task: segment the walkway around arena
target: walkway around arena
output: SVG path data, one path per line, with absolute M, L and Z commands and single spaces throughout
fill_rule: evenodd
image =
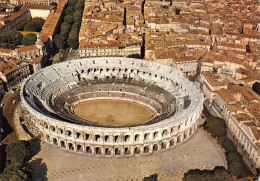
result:
M 45 172 L 46 167 L 37 167 L 33 164 L 35 159 L 40 159 L 47 167 L 47 179 L 50 180 L 60 181 L 67 180 L 65 181 L 74 180 L 106 181 L 121 180 L 141 180 L 145 177 L 157 173 L 160 181 L 180 181 L 187 170 L 192 169 L 212 169 L 216 166 L 227 166 L 224 153 L 223 152 L 215 140 L 207 133 L 200 128 L 196 134 L 187 142 L 179 146 L 179 147 L 152 154 L 129 158 L 97 158 L 89 156 L 78 155 L 73 153 L 69 153 L 59 149 L 54 146 L 50 146 L 44 143 L 40 144 L 41 148 L 40 152 L 31 159 L 32 163 L 30 166 L 32 170 L 35 180 L 42 180 L 38 176 Z

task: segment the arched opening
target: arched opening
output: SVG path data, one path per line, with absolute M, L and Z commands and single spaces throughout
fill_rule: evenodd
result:
M 166 143 L 164 142 L 162 142 L 161 147 L 162 149 L 166 149 Z
M 174 140 L 171 140 L 170 142 L 170 146 L 173 146 L 174 144 Z
M 168 132 L 168 130 L 164 129 L 166 130 L 163 130 L 162 136 L 165 137 L 163 136 L 167 136 Z
M 158 151 L 158 146 L 159 145 L 155 144 L 153 146 L 153 151 Z
M 64 148 L 66 148 L 65 143 L 64 141 L 59 142 L 61 143 L 61 147 Z
M 111 155 L 111 150 L 109 148 L 105 148 L 105 155 Z
M 140 154 L 140 148 L 136 147 L 135 146 L 134 153 L 135 154 Z
M 90 146 L 87 146 L 86 149 L 86 153 L 91 154 L 92 154 L 92 151 Z
M 68 130 L 67 132 L 66 130 L 66 136 L 69 136 L 70 137 L 72 132 Z
M 77 140 L 79 137 L 80 139 L 81 134 L 77 132 L 76 135 Z
M 188 136 L 188 133 L 184 133 L 184 138 L 185 140 Z
M 48 135 L 46 135 L 46 138 L 49 143 L 50 141 L 50 136 Z
M 144 153 L 149 153 L 149 146 L 147 144 L 144 148 Z
M 130 155 L 130 149 L 129 148 L 125 148 L 125 155 Z
M 55 128 L 56 127 L 52 126 L 50 128 L 52 132 L 55 132 Z
M 77 151 L 82 151 L 82 146 L 81 145 L 77 145 Z
M 115 150 L 115 155 L 121 155 L 121 151 L 117 148 Z
M 174 131 L 174 127 L 171 128 L 171 133 L 175 132 Z
M 95 141 L 99 142 L 100 140 L 100 135 L 95 135 Z
M 115 136 L 115 143 L 119 143 L 119 136 L 117 136 L 119 135 Z
M 177 138 L 177 143 L 180 143 L 181 142 L 181 138 L 180 134 Z
M 96 147 L 95 150 L 96 155 L 101 155 L 101 149 L 98 147 Z
M 259 96 L 260 94 L 260 83 L 259 82 L 255 82 L 252 87 L 253 91 L 256 92 Z
M 141 135 L 137 134 L 135 136 L 135 142 L 139 141 L 140 140 L 140 136 Z
M 144 140 L 149 140 L 150 136 L 150 133 L 145 133 L 144 136 Z
M 63 130 L 59 128 L 58 131 L 59 134 L 63 134 Z
M 159 132 L 157 131 L 153 133 L 153 135 L 154 139 L 158 138 L 159 134 Z
M 191 127 L 190 130 L 189 134 L 191 135 L 193 131 Z
M 109 142 L 109 137 L 110 136 L 106 135 L 104 140 L 105 142 Z
M 74 150 L 74 147 L 72 143 L 69 143 L 68 146 L 69 150 Z
M 130 135 L 125 135 L 124 140 L 125 142 L 129 142 L 130 140 Z
M 89 134 L 85 134 L 84 139 L 87 140 L 89 139 Z
M 58 143 L 56 138 L 53 138 L 53 142 L 56 146 Z

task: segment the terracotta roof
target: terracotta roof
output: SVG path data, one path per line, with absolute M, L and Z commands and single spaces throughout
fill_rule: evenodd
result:
M 0 52 L 9 53 L 13 50 L 9 49 L 0 48 Z
M 23 48 L 18 48 L 16 49 L 18 53 L 19 52 L 26 52 L 27 51 L 39 49 L 36 45 L 30 45 L 32 46 L 21 47 Z
M 254 103 L 247 105 L 246 108 L 259 122 L 260 120 L 260 103 Z
M 210 72 L 204 72 L 202 73 L 204 77 L 212 87 L 221 86 L 223 86 L 227 85 L 226 82 L 224 82 L 220 81 L 220 76 L 218 75 L 213 74 Z
M 232 92 L 230 90 L 226 89 L 222 89 L 224 88 L 220 89 L 217 91 L 218 93 L 228 105 L 228 103 L 233 103 L 231 102 L 235 103 L 236 101 L 236 100 L 232 94 Z

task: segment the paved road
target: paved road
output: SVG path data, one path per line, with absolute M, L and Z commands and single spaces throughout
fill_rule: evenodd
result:
M 141 180 L 145 177 L 157 173 L 160 181 L 180 181 L 187 170 L 196 168 L 201 169 L 212 169 L 216 166 L 226 166 L 227 164 L 225 159 L 225 155 L 215 140 L 209 134 L 202 130 L 199 130 L 188 142 L 179 146 L 179 147 L 156 153 L 152 155 L 146 155 L 130 158 L 97 158 L 89 156 L 78 155 L 73 153 L 69 153 L 61 150 L 54 146 L 50 146 L 44 143 L 40 145 L 41 149 L 39 153 L 34 156 L 31 161 L 30 168 L 32 169 L 34 180 L 43 180 L 44 176 L 43 173 L 47 173 L 47 179 L 51 181 L 69 181 L 80 180 L 96 181 Z M 39 166 L 39 160 L 45 164 Z

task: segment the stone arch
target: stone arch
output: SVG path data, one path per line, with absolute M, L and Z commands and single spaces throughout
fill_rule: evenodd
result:
M 185 132 L 184 135 L 184 139 L 188 138 L 188 132 Z
M 90 138 L 90 135 L 89 134 L 85 134 L 84 137 L 84 138 L 87 142 Z
M 140 154 L 140 148 L 139 147 L 135 147 L 134 150 L 134 154 Z
M 77 132 L 76 133 L 75 135 L 78 140 L 81 136 L 81 133 Z
M 121 150 L 117 148 L 115 148 L 115 155 L 121 155 Z
M 111 155 L 111 149 L 107 148 L 105 148 L 105 155 Z
M 66 148 L 66 145 L 64 141 L 60 141 L 60 144 L 62 148 Z
M 90 146 L 86 146 L 86 153 L 91 154 L 92 154 L 92 150 Z
M 140 140 L 140 136 L 141 135 L 137 134 L 135 136 L 135 142 L 141 141 Z
M 127 146 L 125 149 L 125 155 L 130 155 L 130 150 Z
M 174 127 L 172 127 L 170 132 L 173 133 L 174 131 Z
M 189 135 L 191 135 L 193 133 L 193 129 L 191 127 L 190 130 Z
M 159 137 L 159 132 L 157 131 L 153 133 L 153 138 L 155 139 Z
M 155 144 L 153 146 L 153 151 L 158 151 L 158 146 L 159 145 Z
M 150 133 L 145 133 L 144 136 L 144 140 L 149 140 L 150 138 Z
M 68 143 L 68 146 L 69 150 L 73 150 L 74 152 L 74 145 L 72 143 Z
M 101 155 L 101 148 L 100 147 L 96 147 L 95 150 L 95 154 L 97 155 Z
M 120 142 L 119 137 L 120 139 L 119 135 L 116 135 L 114 138 L 115 143 L 119 143 Z
M 58 145 L 58 142 L 56 138 L 53 138 L 53 143 L 56 145 Z
M 109 136 L 107 134 L 104 138 L 105 143 L 106 142 L 109 142 Z
M 166 129 L 164 129 L 162 135 L 162 137 L 164 137 L 168 135 L 168 130 Z
M 48 135 L 46 135 L 46 138 L 49 143 L 50 141 L 50 136 Z
M 130 135 L 125 135 L 124 137 L 124 141 L 127 142 L 131 141 L 130 140 Z
M 161 147 L 162 149 L 166 149 L 166 142 L 162 142 Z
M 147 146 L 144 146 L 144 153 L 149 153 L 149 145 L 145 145 Z
M 58 134 L 63 134 L 63 130 L 60 128 L 58 128 Z
M 174 146 L 174 140 L 173 138 L 170 142 L 170 147 L 173 146 Z
M 78 152 L 82 152 L 82 145 L 77 145 L 77 147 L 76 147 Z
M 180 134 L 177 138 L 177 143 L 180 143 L 181 141 L 181 136 Z
M 69 130 L 66 131 L 66 136 L 69 136 L 69 138 L 72 134 L 73 133 Z
M 99 136 L 101 135 L 95 135 L 94 139 L 95 139 L 96 142 L 100 142 L 101 137 Z
M 50 126 L 50 131 L 55 132 L 55 130 L 56 130 L 54 126 Z

